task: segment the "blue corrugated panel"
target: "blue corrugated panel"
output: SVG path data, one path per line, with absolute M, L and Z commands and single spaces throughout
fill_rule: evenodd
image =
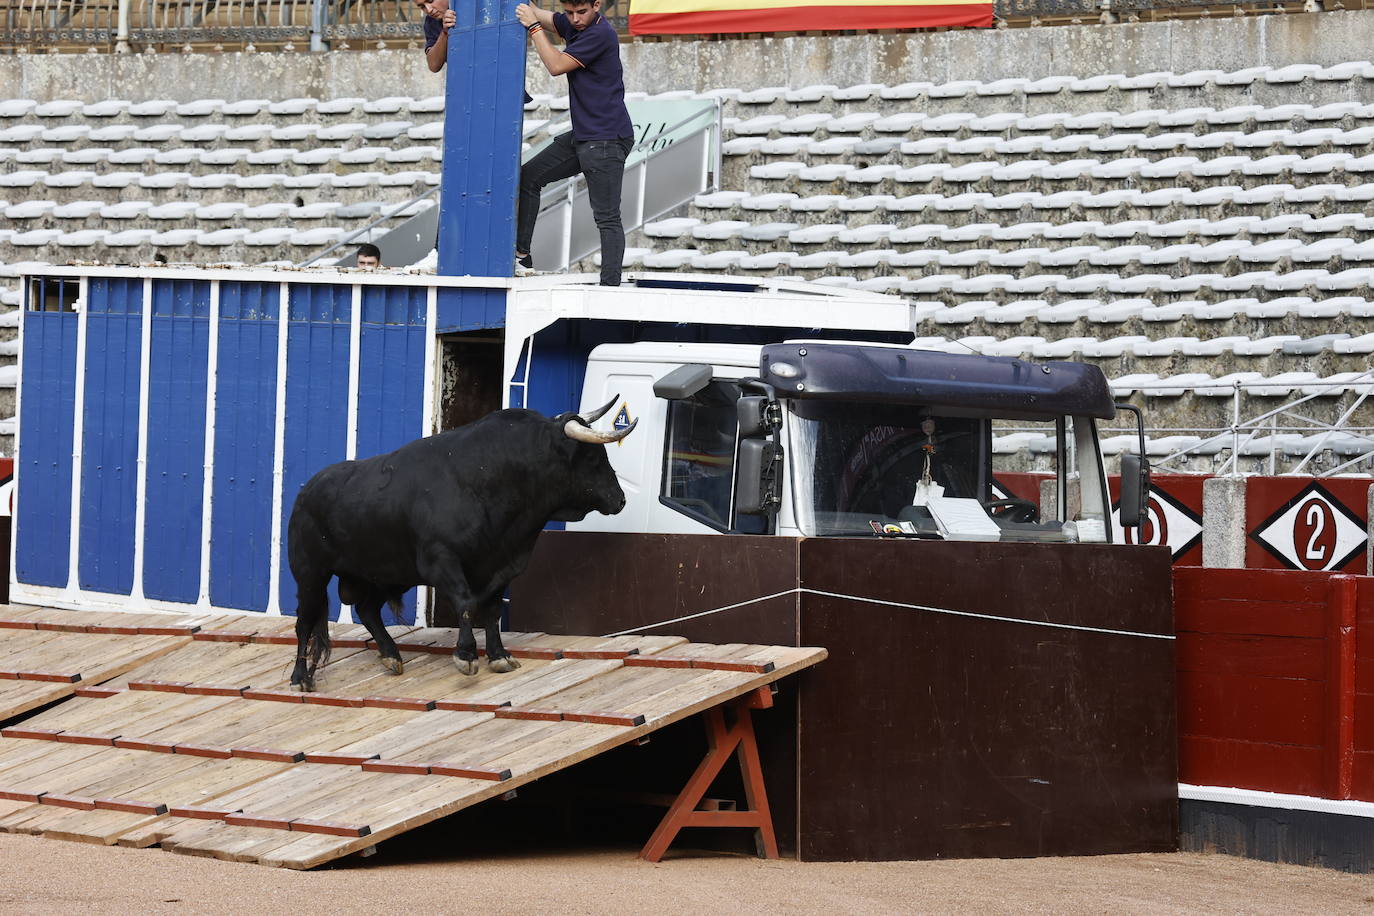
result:
M 505 326 L 505 313 L 507 298 L 507 289 L 452 288 L 438 288 L 436 292 L 436 333 L 501 328 Z
M 513 13 L 518 0 L 478 0 L 454 5 L 458 23 L 449 31 L 443 166 L 438 241 L 440 275 L 512 276 L 515 232 L 515 216 L 523 118 L 523 90 L 526 55 L 526 34 Z
M 421 436 L 424 422 L 424 375 L 426 352 L 426 312 L 427 290 L 421 287 L 369 286 L 363 288 L 356 454 L 359 459 L 388 452 Z M 415 619 L 415 595 L 413 591 L 406 595 L 403 622 L 413 623 Z
M 578 409 L 586 370 L 586 361 L 592 347 L 604 341 L 598 340 L 594 343 L 586 343 L 580 339 L 580 322 L 562 321 L 536 334 L 533 347 L 534 357 L 528 381 L 525 406 L 548 416 L 554 416 L 565 411 Z
M 288 569 L 286 526 L 297 493 L 310 477 L 326 466 L 345 459 L 347 444 L 351 287 L 339 285 L 294 284 L 289 293 L 284 465 L 282 497 L 281 606 L 284 613 L 294 615 L 296 607 L 295 583 Z M 330 617 L 337 620 L 338 602 L 331 587 Z
M 210 598 L 214 606 L 250 610 L 265 610 L 269 602 L 269 571 L 271 555 L 273 459 L 276 424 L 277 359 L 280 306 L 280 283 L 222 282 L 220 292 L 211 537 Z
M 135 523 L 140 392 L 141 328 L 143 304 L 143 280 L 91 278 L 88 284 L 86 356 L 83 419 L 78 580 L 83 589 L 127 595 L 132 589 Z
M 61 587 L 67 584 L 69 568 L 76 357 L 78 315 L 73 312 L 26 311 L 22 314 L 24 342 L 21 413 L 19 419 L 22 432 L 20 462 L 16 478 L 19 494 L 17 505 L 15 559 L 16 579 L 25 584 Z
M 147 597 L 193 604 L 199 596 L 207 384 L 210 302 L 210 282 L 154 280 L 152 288 L 143 572 L 143 591 Z
M 426 340 L 425 323 L 426 289 L 417 287 L 378 286 L 364 288 L 362 302 L 361 347 L 356 457 L 363 458 L 387 452 L 419 437 L 422 433 Z

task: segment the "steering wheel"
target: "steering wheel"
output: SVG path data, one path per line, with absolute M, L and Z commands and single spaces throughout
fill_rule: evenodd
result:
M 714 506 L 705 500 L 688 497 L 671 497 L 672 502 L 694 510 L 714 522 L 723 525 L 726 523 L 719 516 Z
M 1038 523 L 1040 519 L 1039 507 L 1032 501 L 1015 497 L 992 500 L 984 503 L 984 507 L 994 518 L 1016 523 Z

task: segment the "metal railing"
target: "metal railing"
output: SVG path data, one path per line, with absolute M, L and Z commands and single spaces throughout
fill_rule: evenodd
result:
M 1257 15 L 1298 11 L 1320 12 L 1326 9 L 1363 8 L 1363 0 L 1231 0 L 994 0 L 994 18 L 1010 23 L 1033 24 L 1039 21 L 1087 23 L 1097 21 L 1108 22 L 1250 14 Z
M 660 106 L 653 102 L 630 102 L 628 107 L 637 132 L 644 131 L 627 158 L 624 174 L 621 211 L 627 233 L 687 202 L 700 193 L 716 189 L 721 171 L 721 109 L 718 101 L 709 104 L 689 103 L 686 107 L 696 109 L 674 122 L 659 120 L 653 114 Z M 600 250 L 600 237 L 592 220 L 585 178 L 582 174 L 549 185 L 543 190 L 534 239 L 535 267 L 544 271 L 564 270 Z M 543 145 L 525 153 L 526 162 L 540 151 Z
M 66 44 L 117 49 L 205 44 L 248 45 L 294 45 L 321 51 L 337 42 L 408 41 L 421 38 L 421 15 L 413 0 L 0 0 L 0 47 L 40 47 Z
M 0 49 L 35 49 L 62 45 L 112 50 L 211 44 L 236 45 L 288 45 L 320 51 L 345 43 L 406 42 L 420 38 L 420 13 L 413 0 L 0 0 Z M 1237 10 L 1255 14 L 1303 10 L 1366 8 L 1369 0 L 994 0 L 994 17 L 1004 23 L 1022 25 L 1043 22 L 1083 22 L 1178 18 L 1202 15 L 1228 15 Z M 622 35 L 628 33 L 629 0 L 603 0 L 603 13 Z
M 1273 383 L 1233 383 L 1232 423 L 1226 428 L 1198 431 L 1204 433 L 1202 440 L 1156 460 L 1155 466 L 1162 469 L 1171 463 L 1223 449 L 1230 451 L 1216 474 L 1237 473 L 1242 457 L 1267 457 L 1269 474 L 1277 473 L 1280 452 L 1290 459 L 1301 459 L 1285 473 L 1297 474 L 1314 465 L 1318 456 L 1339 444 L 1342 459 L 1331 466 L 1309 474 L 1320 477 L 1331 476 L 1347 472 L 1374 456 L 1374 440 L 1368 427 L 1351 425 L 1351 420 L 1374 392 L 1374 368 L 1354 380 L 1338 383 L 1318 381 L 1297 383 L 1294 387 L 1308 390 L 1304 395 L 1247 419 L 1242 419 L 1242 397 L 1246 390 L 1271 388 Z M 1343 406 L 1334 422 L 1326 422 L 1299 408 L 1320 397 L 1329 396 L 1328 388 L 1337 388 L 1354 395 L 1351 402 Z
M 1246 417 L 1247 392 L 1269 398 L 1275 387 L 1274 381 L 1232 382 L 1228 424 L 1214 426 L 1147 426 L 1147 451 L 1154 472 L 1176 474 L 1237 475 L 1252 474 L 1327 477 L 1368 472 L 1374 465 L 1374 426 L 1369 425 L 1367 405 L 1374 396 L 1374 368 L 1346 381 L 1293 381 L 1288 401 Z M 1120 427 L 1105 425 L 1097 430 L 1107 458 L 1137 451 L 1135 425 Z M 996 435 L 1046 432 L 1043 424 L 1032 426 L 1000 421 L 993 430 Z M 1310 409 L 1318 398 L 1335 401 L 1325 405 L 1326 419 Z M 1034 463 L 1030 466 L 1009 467 L 1004 470 L 1044 470 Z M 1039 462 L 1052 453 L 1036 454 L 1032 447 L 1032 462 Z M 1007 452 L 1010 461 L 1023 452 Z

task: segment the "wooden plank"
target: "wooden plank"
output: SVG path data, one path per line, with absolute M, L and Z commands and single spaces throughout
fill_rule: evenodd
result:
M 1192 672 L 1270 677 L 1290 677 L 1313 680 L 1325 678 L 1324 639 L 1186 632 L 1179 632 L 1176 643 L 1177 658 L 1176 666 L 1182 677 Z
M 1301 795 L 1320 796 L 1323 789 L 1323 756 L 1321 748 L 1186 735 L 1180 737 L 1180 781 L 1200 785 L 1223 785 Z
M 1318 747 L 1324 739 L 1323 706 L 1324 684 L 1319 681 L 1194 672 L 1179 680 L 1179 735 Z
M 1178 596 L 1175 602 L 1176 629 L 1180 632 L 1188 631 L 1248 635 L 1319 638 L 1324 634 L 1325 602 L 1286 603 L 1271 601 L 1199 598 L 1191 596 Z
M 1207 601 L 1245 596 L 1256 601 L 1287 603 L 1325 603 L 1328 574 L 1300 571 L 1287 572 L 1272 570 L 1257 571 L 1250 569 L 1204 569 L 1197 567 L 1176 567 L 1174 571 L 1175 597 Z
M 115 773 L 106 772 L 103 779 L 92 787 L 159 800 L 173 806 L 215 807 L 218 795 L 260 780 L 282 768 L 278 765 L 238 760 L 208 761 L 202 758 L 167 755 L 155 755 L 159 763 L 160 778 L 150 779 L 148 764 L 126 767 Z M 65 838 L 112 844 L 126 835 L 146 830 L 153 818 L 131 814 L 119 818 L 69 819 L 65 821 L 30 821 L 26 826 Z M 184 764 L 179 772 L 171 767 L 173 761 Z
M 175 651 L 188 641 L 188 637 L 108 636 L 54 632 L 52 640 L 44 643 L 41 649 L 25 667 L 53 670 L 81 671 L 83 683 L 98 683 L 120 675 L 143 663 Z M 69 682 L 37 690 L 0 688 L 0 719 L 8 719 L 71 694 L 76 687 Z M 5 635 L 27 632 L 15 630 L 0 630 Z
M 288 619 L 234 617 L 201 621 L 203 638 L 130 635 L 131 615 L 73 618 L 28 611 L 28 619 L 107 627 L 101 634 L 0 628 L 0 648 L 13 635 L 34 651 L 21 654 L 29 668 L 66 658 L 80 642 L 101 641 L 106 656 L 140 656 L 148 639 L 174 643 L 171 648 L 108 679 L 111 689 L 136 681 L 181 681 L 178 689 L 207 688 L 196 693 L 137 690 L 70 700 L 34 717 L 31 727 L 64 732 L 66 740 L 0 739 L 0 789 L 75 797 L 78 808 L 0 799 L 0 827 L 75 840 L 138 846 L 161 843 L 171 851 L 306 869 L 509 790 L 777 679 L 825 657 L 823 651 L 746 645 L 692 645 L 677 637 L 601 637 L 510 634 L 505 643 L 528 657 L 514 673 L 459 676 L 450 659 L 455 631 L 391 627 L 406 653 L 404 675 L 385 674 L 373 649 L 339 647 L 316 681 L 342 700 L 306 703 L 285 684 L 294 652 Z M 624 661 L 667 652 L 700 663 L 688 668 L 627 668 Z M 339 641 L 365 647 L 366 632 L 356 626 L 331 628 Z M 247 641 L 218 642 L 205 636 L 237 634 Z M 358 707 L 350 698 L 396 698 Z M 460 709 L 433 709 L 440 699 Z

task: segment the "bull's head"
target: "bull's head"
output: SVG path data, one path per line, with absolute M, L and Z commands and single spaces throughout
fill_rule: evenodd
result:
M 605 445 L 626 438 L 637 426 L 637 419 L 624 429 L 600 432 L 590 427 L 611 409 L 619 398 L 618 393 L 603 406 L 586 414 L 566 413 L 554 418 L 554 424 L 561 427 L 561 432 L 572 448 L 571 457 L 574 478 L 579 492 L 573 504 L 567 505 L 552 517 L 559 521 L 581 521 L 590 511 L 596 511 L 612 516 L 624 509 L 626 498 L 607 456 Z

